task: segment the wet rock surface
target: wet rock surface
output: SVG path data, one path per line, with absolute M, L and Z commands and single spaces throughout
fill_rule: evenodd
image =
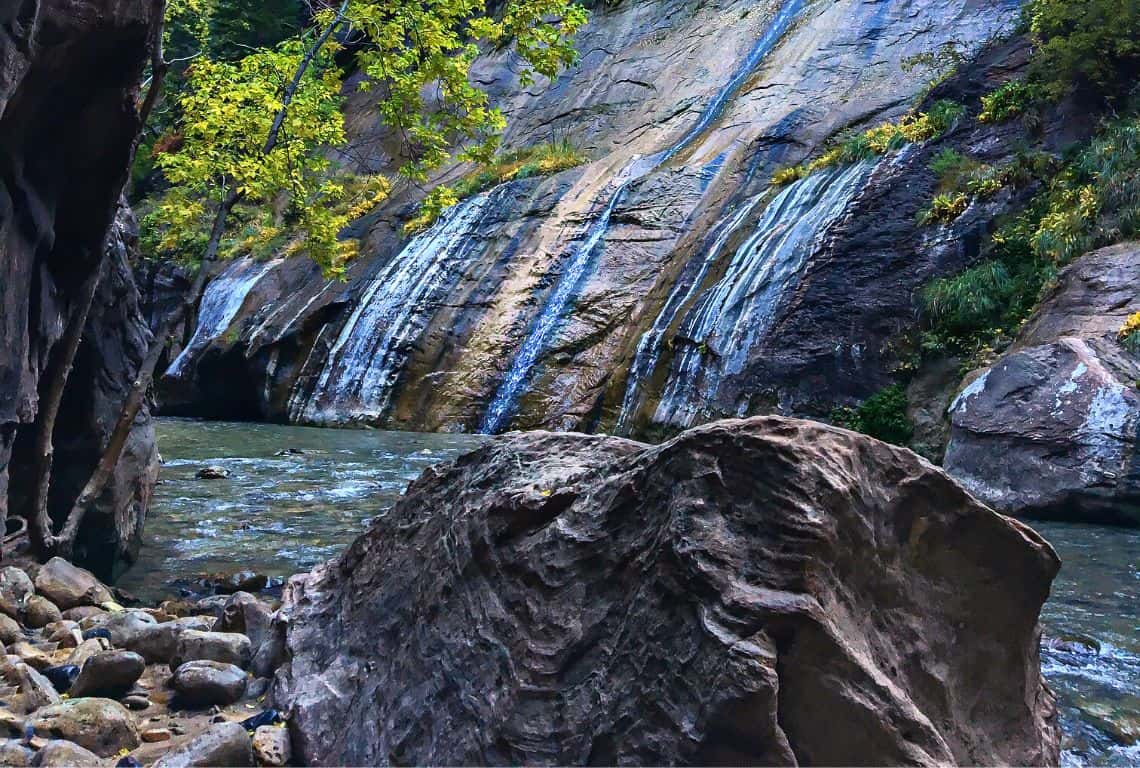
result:
M 994 365 L 971 376 L 950 407 L 951 435 L 945 458 L 945 469 L 980 499 L 1007 513 L 1075 521 L 1106 522 L 1140 525 L 1140 465 L 1135 461 L 1137 433 L 1140 428 L 1140 397 L 1135 386 L 1140 379 L 1140 357 L 1120 344 L 1115 336 L 1129 314 L 1140 311 L 1140 244 L 1126 243 L 1087 254 L 1066 268 L 1010 349 Z
M 250 283 L 254 262 L 233 265 L 215 287 L 241 307 L 224 333 L 196 349 L 179 373 L 161 381 L 171 413 L 449 431 L 481 429 L 484 415 L 539 317 L 556 325 L 515 394 L 517 414 L 509 426 L 613 431 L 640 341 L 670 303 L 674 289 L 696 280 L 692 295 L 677 304 L 657 361 L 634 382 L 641 390 L 629 428 L 642 435 L 721 417 L 772 411 L 817 414 L 866 397 L 889 381 L 898 357 L 888 343 L 913 314 L 913 292 L 926 281 L 970 265 L 979 236 L 996 211 L 976 211 L 937 241 L 914 223 L 935 185 L 926 149 L 850 184 L 850 204 L 802 245 L 810 257 L 761 313 L 774 316 L 720 390 L 697 399 L 683 419 L 655 419 L 675 351 L 699 351 L 705 368 L 719 365 L 714 339 L 686 337 L 680 322 L 725 272 L 735 248 L 755 234 L 773 170 L 818 152 L 837 132 L 898 117 L 919 94 L 922 79 L 903 74 L 897 62 L 953 41 L 973 55 L 1016 20 L 1016 3 L 997 0 L 975 3 L 914 0 L 892 4 L 657 0 L 598 8 L 580 38 L 584 59 L 546 88 L 520 88 L 511 58 L 494 53 L 477 62 L 478 79 L 509 116 L 505 147 L 524 147 L 546 140 L 554 129 L 589 155 L 590 163 L 552 178 L 516 181 L 463 206 L 435 230 L 430 248 L 399 236 L 400 219 L 416 200 L 400 194 L 361 224 L 365 247 L 343 283 L 331 284 L 305 259 L 282 259 Z M 564 310 L 543 314 L 563 277 L 571 281 L 577 250 L 612 199 L 612 215 Z M 995 71 L 1015 72 L 1024 51 L 1010 45 L 946 97 L 976 103 Z M 796 18 L 754 70 L 733 77 L 785 8 Z M 373 148 L 388 146 L 365 113 L 375 107 L 364 95 L 348 102 L 349 125 Z M 677 144 L 702 123 L 708 128 L 660 168 L 639 176 L 640 163 Z M 752 205 L 711 265 L 701 266 L 719 235 L 735 214 Z M 953 147 L 985 148 L 992 135 L 959 136 Z M 398 276 L 410 286 L 402 296 L 384 292 Z M 385 319 L 404 317 L 395 333 Z M 379 166 L 391 159 L 377 148 Z
M 1057 709 L 1039 673 L 1037 616 L 1059 562 L 1035 533 L 975 502 L 945 475 L 907 451 L 809 422 L 766 418 L 709 424 L 656 448 L 617 439 L 540 433 L 509 436 L 422 476 L 399 504 L 336 560 L 290 582 L 276 627 L 285 639 L 288 660 L 275 679 L 275 705 L 289 713 L 296 760 L 326 763 L 761 763 L 1054 764 L 1058 758 Z

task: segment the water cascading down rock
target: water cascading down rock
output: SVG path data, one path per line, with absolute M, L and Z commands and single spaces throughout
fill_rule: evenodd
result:
M 806 0 L 785 0 L 763 34 L 730 79 L 705 106 L 693 127 L 678 141 L 666 149 L 648 157 L 634 159 L 619 175 L 619 182 L 598 215 L 587 225 L 581 242 L 572 252 L 554 288 L 511 362 L 488 407 L 479 431 L 490 434 L 498 432 L 508 423 L 527 384 L 533 368 L 559 330 L 565 312 L 577 294 L 604 240 L 612 215 L 632 184 L 666 163 L 689 146 L 705 132 L 752 73 L 779 42 L 804 6 Z
M 291 581 L 276 625 L 289 659 L 275 680 L 277 706 L 289 712 L 294 747 L 312 764 L 709 764 L 1057 764 L 1058 736 L 1053 696 L 1040 677 L 1038 614 L 1059 564 L 1051 548 L 1032 531 L 974 501 L 943 473 L 904 449 L 812 422 L 770 417 L 714 423 L 655 447 L 621 439 L 541 432 L 513 435 L 423 474 L 400 503 L 337 559 Z

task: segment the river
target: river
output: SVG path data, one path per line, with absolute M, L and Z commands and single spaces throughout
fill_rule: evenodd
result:
M 319 428 L 161 419 L 158 424 L 159 443 L 165 461 L 152 506 L 141 559 L 118 583 L 146 600 L 177 593 L 179 581 L 192 574 L 252 570 L 273 577 L 286 577 L 331 557 L 362 530 L 369 519 L 392 505 L 409 482 L 432 464 L 455 457 L 479 445 L 485 437 Z M 1068 765 L 1140 765 L 1140 531 L 1080 525 L 1040 522 L 1033 525 L 1053 544 L 1064 563 L 1042 616 L 1047 637 L 1065 641 L 1048 643 L 1043 650 L 1043 672 L 1058 694 L 1065 737 L 1063 762 Z M 217 465 L 231 472 L 224 480 L 197 480 L 194 474 L 206 465 Z

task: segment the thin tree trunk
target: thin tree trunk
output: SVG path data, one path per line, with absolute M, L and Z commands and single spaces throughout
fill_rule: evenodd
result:
M 225 196 L 216 213 L 207 247 L 194 280 L 183 301 L 166 319 L 155 336 L 133 382 L 111 436 L 96 468 L 71 509 L 61 532 L 50 540 L 53 549 L 57 549 L 61 555 L 70 558 L 79 529 L 87 510 L 102 493 L 111 478 L 125 446 L 131 429 L 153 379 L 154 371 L 165 344 L 173 329 L 198 301 L 204 289 L 217 256 L 228 216 L 242 196 L 236 189 Z M 294 76 L 282 95 L 282 105 L 275 116 L 262 151 L 266 155 L 276 147 L 291 103 L 307 71 L 323 47 L 346 18 L 350 0 L 343 0 L 337 14 L 307 51 L 299 64 Z
M 58 368 L 40 404 L 40 423 L 36 438 L 34 481 L 28 529 L 33 548 L 43 556 L 53 545 L 52 526 L 48 505 L 54 454 L 53 433 L 60 406 L 75 360 L 99 283 L 107 267 L 110 229 L 101 244 L 96 267 L 81 288 L 79 299 L 69 316 L 60 345 Z M 133 142 L 129 154 L 128 167 L 133 164 L 141 138 L 141 132 L 159 98 L 169 66 L 164 58 L 163 45 L 165 0 L 154 0 L 152 11 L 155 19 L 152 30 L 151 49 L 151 80 L 138 112 L 139 133 Z

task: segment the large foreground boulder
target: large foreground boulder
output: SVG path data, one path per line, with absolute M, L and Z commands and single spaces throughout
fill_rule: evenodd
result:
M 1059 760 L 1055 700 L 1039 674 L 1038 614 L 1060 563 L 1052 550 L 1035 532 L 982 506 L 940 471 L 910 452 L 822 424 L 773 417 L 721 422 L 692 430 L 657 448 L 614 438 L 534 433 L 509 436 L 420 477 L 401 502 L 337 559 L 291 581 L 275 626 L 284 635 L 289 661 L 276 676 L 276 705 L 289 713 L 295 758 L 306 764 L 664 764 L 729 762 L 739 764 L 1054 764 Z
M 951 436 L 944 462 L 945 469 L 975 495 L 1000 510 L 1017 515 L 1140 525 L 1140 464 L 1136 460 L 1137 433 L 1140 428 L 1140 358 L 1118 341 L 1117 334 L 1129 315 L 1140 311 L 1140 243 L 1127 243 L 1084 255 L 1061 273 L 1055 287 L 1020 334 L 1010 351 L 972 380 L 950 406 Z

